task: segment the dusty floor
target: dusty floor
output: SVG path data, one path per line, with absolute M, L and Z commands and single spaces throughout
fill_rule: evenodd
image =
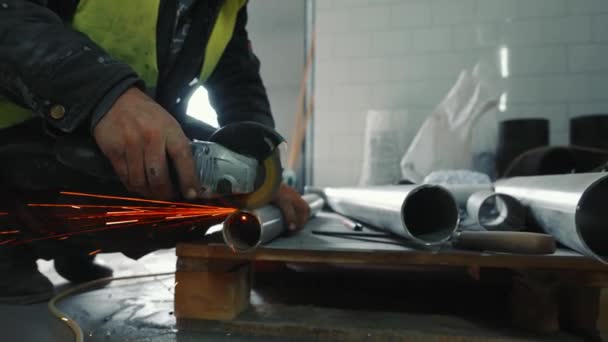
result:
M 476 331 L 473 335 L 488 334 L 496 338 L 511 341 L 579 341 L 574 338 L 564 335 L 542 338 L 510 331 L 496 323 L 504 320 L 504 312 L 495 308 L 504 307 L 504 289 L 496 288 L 489 289 L 466 283 L 461 274 L 448 275 L 453 280 L 433 279 L 436 275 L 415 272 L 409 277 L 396 276 L 392 273 L 343 270 L 340 276 L 321 267 L 307 272 L 265 273 L 256 278 L 256 289 L 251 297 L 256 309 L 244 315 L 240 322 L 244 326 L 252 326 L 253 322 L 264 320 L 268 323 L 262 330 L 281 320 L 291 319 L 299 324 L 290 328 L 302 330 L 305 325 L 321 327 L 329 331 L 343 324 L 344 332 L 350 329 L 364 338 L 367 330 L 391 335 L 396 330 L 437 330 L 446 335 L 468 329 Z M 176 323 L 173 310 L 174 276 L 164 276 L 137 280 L 117 281 L 106 287 L 70 297 L 60 303 L 60 308 L 69 313 L 82 326 L 86 341 L 265 341 L 285 341 L 284 337 L 240 337 L 235 331 L 243 331 L 241 327 L 235 330 L 236 325 Z M 0 306 L 1 342 L 36 342 L 73 341 L 73 336 L 69 329 L 49 314 L 45 304 L 30 306 Z M 175 258 L 173 249 L 150 254 L 137 262 L 118 254 L 101 255 L 100 260 L 114 267 L 116 276 L 169 272 L 175 270 Z M 40 262 L 40 268 L 61 289 L 66 288 L 65 281 L 55 273 L 50 262 Z M 422 312 L 423 316 L 401 313 L 403 307 L 409 312 Z M 297 307 L 280 306 L 279 303 Z M 290 341 L 305 340 L 291 338 Z
M 166 276 L 129 281 L 118 281 L 112 284 L 108 288 L 95 290 L 67 298 L 59 306 L 71 315 L 81 326 L 85 335 L 85 341 L 200 341 L 202 337 L 207 341 L 240 341 L 245 339 L 220 333 L 203 333 L 178 331 L 173 313 L 173 276 Z M 73 335 L 67 327 L 48 313 L 46 303 L 29 306 L 0 306 L 1 323 L 0 328 L 3 333 L 0 342 L 37 342 L 74 341 Z M 100 261 L 113 266 L 116 276 L 170 272 L 175 270 L 175 258 L 173 249 L 152 254 L 136 262 L 119 254 L 103 255 L 99 257 Z M 65 289 L 67 284 L 54 270 L 51 262 L 39 261 L 39 267 L 54 283 L 60 289 Z

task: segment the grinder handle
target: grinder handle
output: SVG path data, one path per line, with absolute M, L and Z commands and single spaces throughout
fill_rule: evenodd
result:
M 453 243 L 454 247 L 464 249 L 468 249 L 517 254 L 529 254 L 536 255 L 553 254 L 556 249 L 555 239 L 551 235 L 537 233 L 525 232 L 501 231 L 464 231 L 458 233 Z

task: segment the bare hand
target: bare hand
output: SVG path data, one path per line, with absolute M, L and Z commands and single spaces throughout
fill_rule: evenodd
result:
M 129 191 L 151 198 L 164 199 L 170 199 L 175 195 L 169 172 L 168 157 L 172 161 L 178 176 L 182 194 L 187 199 L 195 199 L 199 189 L 192 152 L 188 140 L 177 121 L 167 112 L 144 93 L 135 88 L 131 88 L 118 99 L 111 109 L 99 122 L 94 129 L 94 137 L 101 150 L 110 160 L 119 178 Z
M 310 215 L 310 208 L 307 202 L 302 199 L 299 193 L 292 188 L 284 184 L 282 184 L 277 192 L 273 201 L 273 204 L 277 205 L 281 210 L 286 221 L 290 231 L 296 231 L 302 229 L 308 220 Z

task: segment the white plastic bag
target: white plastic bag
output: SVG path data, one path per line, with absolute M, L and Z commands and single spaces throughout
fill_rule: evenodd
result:
M 479 116 L 497 107 L 498 101 L 494 99 L 487 99 L 485 91 L 476 73 L 465 70 L 460 74 L 456 83 L 431 115 L 426 119 L 400 163 L 402 178 L 420 184 L 426 176 L 435 170 L 472 169 L 472 157 L 471 148 L 472 130 Z
M 401 173 L 399 165 L 400 160 L 412 139 L 416 131 L 408 132 L 411 128 L 412 124 L 407 111 L 402 110 L 398 111 L 388 110 L 371 110 L 367 113 L 364 139 L 363 154 L 363 162 L 359 182 L 359 186 L 382 185 L 395 184 L 401 180 Z

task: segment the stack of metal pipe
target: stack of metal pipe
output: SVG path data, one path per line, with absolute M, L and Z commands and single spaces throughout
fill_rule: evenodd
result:
M 530 218 L 545 232 L 567 247 L 605 263 L 608 259 L 608 173 L 585 173 L 549 176 L 520 177 L 500 180 L 493 185 L 460 186 L 420 185 L 403 185 L 350 188 L 322 188 L 303 196 L 311 207 L 311 216 L 316 215 L 326 203 L 335 212 L 405 238 L 423 246 L 441 245 L 454 238 L 460 222 L 459 208 L 464 208 L 470 217 L 486 230 L 495 231 L 513 231 L 522 230 L 531 222 L 525 222 L 525 218 Z M 225 241 L 237 252 L 250 251 L 282 234 L 286 228 L 279 208 L 269 206 L 252 212 L 237 212 L 225 221 L 223 232 Z
M 465 207 L 469 215 L 487 230 L 518 231 L 533 223 L 562 244 L 582 254 L 604 262 L 608 262 L 608 173 L 583 173 L 546 176 L 520 177 L 497 181 L 493 187 L 475 186 L 453 186 L 421 185 L 375 187 L 369 188 L 329 188 L 324 191 L 329 205 L 334 211 L 407 238 L 423 245 L 441 244 L 451 238 L 459 222 L 457 207 Z M 531 218 L 534 222 L 525 222 L 525 218 Z

